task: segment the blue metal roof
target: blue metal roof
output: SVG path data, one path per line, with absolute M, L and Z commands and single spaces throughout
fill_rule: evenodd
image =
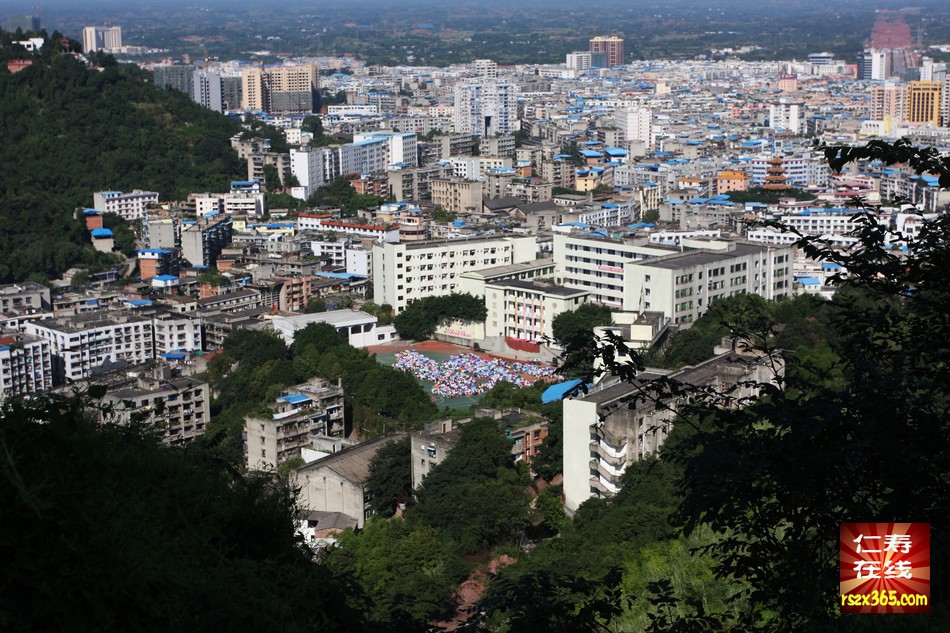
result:
M 113 237 L 113 233 L 110 229 L 104 228 L 91 229 L 92 237 L 97 238 L 109 238 Z
M 541 399 L 542 403 L 546 404 L 561 400 L 566 397 L 571 396 L 580 391 L 583 380 L 575 379 L 565 382 L 556 384 L 549 387 L 542 393 Z
M 311 398 L 302 394 L 290 394 L 284 396 L 278 397 L 277 400 L 281 400 L 290 404 L 299 404 L 304 402 L 308 402 L 312 401 Z

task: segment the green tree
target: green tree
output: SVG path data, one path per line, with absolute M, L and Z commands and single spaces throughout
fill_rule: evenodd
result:
M 429 621 L 446 616 L 451 612 L 453 587 L 465 576 L 465 565 L 443 533 L 429 526 L 412 523 L 397 518 L 388 520 L 370 519 L 360 534 L 349 531 L 340 536 L 338 548 L 328 553 L 327 565 L 343 576 L 355 576 L 363 590 L 373 601 L 367 617 L 376 630 L 409 631 L 429 631 Z
M 488 418 L 477 418 L 462 427 L 459 442 L 442 463 L 431 471 L 417 492 L 417 503 L 408 514 L 412 519 L 445 530 L 464 552 L 472 553 L 513 539 L 527 525 L 528 503 L 524 481 L 514 466 L 510 443 L 494 421 Z
M 50 397 L 28 401 L 8 400 L 0 408 L 0 442 L 5 454 L 0 494 L 5 520 L 0 528 L 0 550 L 6 572 L 0 580 L 0 606 L 5 630 L 164 630 L 220 631 L 221 627 L 280 632 L 313 630 L 344 631 L 364 628 L 366 605 L 353 578 L 318 563 L 296 535 L 292 494 L 266 478 L 242 475 L 196 446 L 175 451 L 162 447 L 151 431 L 135 424 L 128 426 L 101 425 L 87 417 L 88 400 Z
M 582 305 L 573 311 L 563 312 L 557 315 L 552 322 L 552 332 L 555 339 L 563 344 L 576 340 L 581 337 L 592 336 L 594 327 L 610 324 L 612 316 L 610 308 L 599 304 L 587 303 Z
M 466 293 L 454 293 L 447 295 L 428 297 L 414 301 L 393 319 L 393 324 L 402 339 L 423 340 L 432 336 L 438 326 L 453 319 L 468 321 L 484 321 L 487 316 L 487 311 L 482 299 Z
M 690 625 L 741 630 L 878 630 L 879 622 L 841 619 L 837 597 L 839 528 L 842 523 L 858 520 L 930 521 L 932 534 L 931 559 L 947 557 L 948 532 L 942 518 L 950 513 L 950 494 L 944 480 L 950 469 L 950 395 L 943 370 L 950 356 L 947 313 L 950 308 L 950 215 L 924 223 L 916 237 L 893 235 L 868 208 L 856 215 L 858 244 L 850 250 L 837 251 L 815 238 L 802 238 L 798 245 L 812 259 L 837 263 L 849 272 L 833 280 L 843 297 L 832 304 L 828 324 L 835 332 L 811 354 L 793 356 L 797 370 L 787 372 L 780 386 L 759 384 L 760 396 L 750 401 L 727 389 L 714 393 L 695 392 L 680 407 L 677 428 L 691 430 L 664 450 L 664 458 L 682 470 L 678 491 L 684 496 L 676 514 L 687 536 L 709 527 L 717 537 L 705 550 L 713 556 L 717 578 L 741 580 L 744 587 L 727 602 L 748 605 L 724 621 L 724 614 L 695 614 Z M 852 159 L 874 158 L 886 163 L 901 160 L 918 169 L 937 172 L 942 183 L 950 184 L 950 161 L 929 150 L 918 150 L 903 142 L 893 145 L 878 142 L 866 148 L 829 148 L 832 167 L 839 168 Z M 933 613 L 908 620 L 914 630 L 940 630 L 945 619 L 947 569 L 932 569 Z M 660 630 L 680 630 L 676 614 L 668 611 L 653 625 Z M 768 352 L 769 340 L 755 339 L 757 319 L 744 322 L 747 337 Z M 670 606 L 676 602 L 660 587 L 657 604 Z M 829 362 L 834 368 L 832 376 L 821 376 Z M 906 252 L 892 250 L 892 243 L 904 244 Z M 896 455 L 910 456 L 910 462 L 892 459 Z
M 411 448 L 409 435 L 398 441 L 389 443 L 379 449 L 370 464 L 368 478 L 364 487 L 369 498 L 373 511 L 380 516 L 388 517 L 394 514 L 398 505 L 409 501 L 412 496 Z
M 303 119 L 301 129 L 312 134 L 314 138 L 319 138 L 324 136 L 324 130 L 321 117 L 314 115 L 312 116 L 308 116 Z
M 308 314 L 324 312 L 327 310 L 327 305 L 326 300 L 322 297 L 312 297 L 308 302 L 305 308 L 304 312 Z

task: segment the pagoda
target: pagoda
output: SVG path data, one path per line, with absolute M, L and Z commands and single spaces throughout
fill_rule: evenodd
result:
M 762 189 L 773 191 L 783 191 L 789 189 L 788 179 L 785 173 L 782 158 L 776 156 L 769 161 L 769 166 L 767 169 L 767 174 Z

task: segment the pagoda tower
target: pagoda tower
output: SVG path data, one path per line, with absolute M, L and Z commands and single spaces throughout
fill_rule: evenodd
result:
M 769 166 L 767 169 L 767 174 L 762 189 L 773 191 L 783 191 L 789 189 L 788 180 L 783 165 L 783 161 L 781 157 L 776 156 L 769 161 Z

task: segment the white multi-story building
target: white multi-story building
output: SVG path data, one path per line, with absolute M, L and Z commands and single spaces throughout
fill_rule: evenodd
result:
M 479 60 L 474 60 L 473 65 L 477 76 L 485 78 L 494 79 L 498 77 L 497 67 L 497 63 L 489 59 L 477 59 Z
M 828 235 L 849 236 L 862 225 L 855 218 L 857 211 L 853 209 L 837 208 L 810 208 L 791 214 L 781 216 L 779 220 L 783 225 L 795 230 L 802 234 L 813 236 Z
M 386 169 L 393 165 L 414 167 L 418 166 L 417 135 L 411 132 L 373 131 L 354 135 L 354 143 L 381 139 L 385 141 L 387 150 Z
M 83 49 L 85 53 L 88 53 L 101 50 L 107 52 L 118 51 L 123 47 L 122 38 L 122 30 L 120 26 L 86 26 L 83 30 Z
M 805 110 L 804 103 L 800 102 L 789 102 L 781 100 L 777 103 L 769 104 L 769 129 L 790 131 L 794 134 L 800 134 L 804 131 L 805 117 Z
M 375 136 L 361 141 L 347 144 L 340 147 L 337 152 L 339 159 L 340 175 L 359 174 L 365 174 L 386 171 L 390 164 L 389 142 L 387 138 Z
M 622 478 L 629 464 L 656 453 L 665 441 L 674 423 L 676 402 L 668 401 L 658 404 L 649 399 L 635 399 L 642 391 L 650 392 L 646 382 L 668 372 L 648 370 L 638 376 L 638 382 L 630 383 L 611 378 L 603 380 L 587 392 L 563 401 L 564 421 L 564 447 L 563 454 L 565 507 L 572 515 L 587 498 L 615 495 L 620 490 Z M 702 387 L 723 388 L 737 386 L 736 398 L 755 396 L 756 388 L 751 384 L 773 382 L 783 371 L 781 359 L 744 351 L 739 346 L 735 349 L 719 349 L 719 355 L 694 367 L 689 367 L 668 376 L 682 384 Z
M 643 142 L 648 148 L 653 146 L 653 113 L 650 109 L 635 107 L 628 107 L 618 110 L 615 114 L 616 125 L 620 130 L 624 141 L 629 142 L 634 141 Z
M 300 457 L 303 449 L 312 447 L 314 439 L 322 436 L 344 437 L 343 387 L 315 377 L 311 382 L 292 387 L 270 404 L 269 415 L 248 417 L 245 422 L 247 457 L 247 468 L 251 470 L 272 470 L 293 457 Z
M 12 331 L 14 332 L 0 332 L 0 401 L 12 396 L 25 395 L 51 389 L 53 382 L 51 347 L 50 342 L 45 339 Z
M 568 69 L 580 73 L 589 70 L 591 66 L 591 53 L 588 51 L 579 51 L 566 54 L 566 64 Z
M 582 303 L 586 303 L 588 291 L 561 287 L 547 284 L 543 285 L 525 280 L 509 279 L 485 284 L 485 302 L 487 313 L 485 332 L 486 337 L 501 336 L 533 342 L 542 342 L 546 339 L 553 339 L 552 322 L 561 313 L 576 310 Z
M 488 81 L 461 83 L 455 87 L 455 112 L 454 117 L 455 129 L 457 133 L 481 136 L 490 136 L 513 133 L 517 130 L 517 116 L 516 87 L 511 84 Z
M 196 207 L 196 216 L 202 217 L 212 214 L 217 214 L 245 216 L 249 218 L 259 218 L 264 214 L 265 206 L 265 193 L 243 192 L 213 194 L 211 193 L 192 196 Z
M 681 239 L 678 248 L 651 243 L 646 239 L 624 239 L 554 234 L 554 258 L 560 283 L 565 286 L 589 291 L 591 301 L 628 312 L 661 312 L 675 323 L 686 327 L 702 314 L 714 299 L 741 293 L 753 293 L 771 299 L 792 295 L 791 272 L 793 249 L 788 246 L 774 246 L 710 240 Z
M 168 353 L 183 351 L 203 351 L 202 324 L 200 318 L 194 315 L 188 314 L 159 313 L 153 317 L 153 326 L 155 346 L 154 352 L 156 356 Z
M 624 285 L 626 266 L 633 261 L 670 254 L 675 251 L 669 248 L 650 244 L 645 240 L 622 240 L 555 233 L 554 238 L 554 261 L 557 268 L 556 277 L 563 285 L 588 291 L 592 302 L 600 303 L 616 309 L 624 309 Z
M 146 212 L 149 206 L 158 204 L 158 193 L 139 190 L 134 190 L 130 193 L 124 193 L 120 191 L 109 191 L 97 192 L 93 194 L 94 201 L 93 208 L 103 213 L 115 213 L 128 222 L 140 220 L 146 216 Z
M 536 242 L 534 237 L 495 236 L 447 240 L 435 240 L 393 244 L 387 243 L 374 246 L 373 259 L 373 276 L 375 299 L 377 303 L 391 305 L 396 313 L 401 312 L 412 301 L 431 296 L 445 295 L 456 291 L 458 276 L 465 272 L 532 261 L 536 256 Z
M 219 74 L 204 70 L 198 70 L 193 75 L 193 83 L 192 96 L 195 102 L 205 107 L 218 112 L 223 112 L 222 84 L 222 80 Z
M 628 263 L 624 271 L 625 311 L 643 312 L 647 311 L 660 312 L 682 327 L 688 327 L 696 320 L 718 299 L 740 294 L 755 294 L 770 300 L 791 297 L 793 292 L 792 262 L 794 258 L 794 247 L 783 245 L 769 245 L 729 242 L 726 250 L 698 250 Z
M 154 358 L 153 322 L 150 316 L 131 313 L 110 315 L 100 311 L 71 317 L 28 322 L 25 327 L 28 334 L 50 341 L 53 360 L 53 378 L 55 384 L 88 378 L 100 372 L 121 366 L 146 363 Z
M 290 149 L 291 172 L 298 182 L 301 189 L 298 196 L 296 191 L 294 196 L 305 200 L 309 198 L 316 189 L 324 185 L 324 158 L 325 152 L 321 150 L 301 149 Z

